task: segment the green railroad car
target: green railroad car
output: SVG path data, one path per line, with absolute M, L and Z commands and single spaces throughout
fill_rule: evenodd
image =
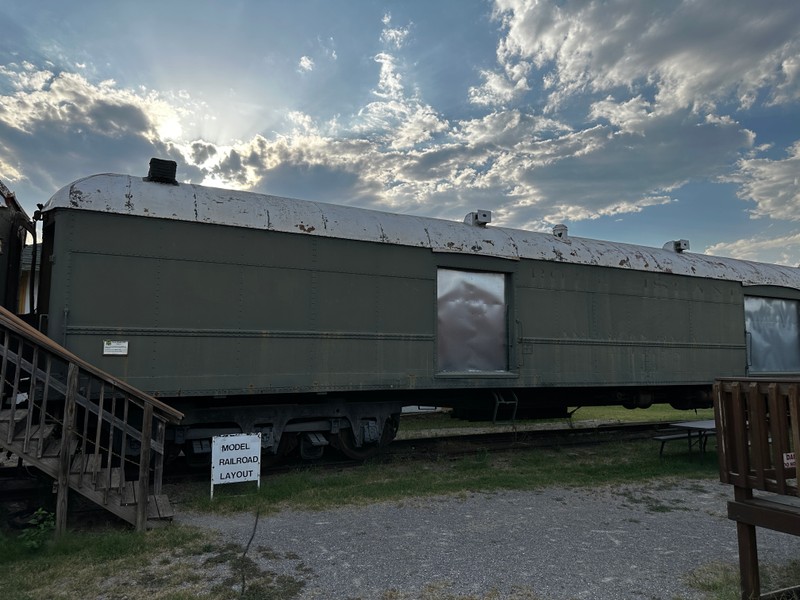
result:
M 459 416 L 490 415 L 516 410 L 518 417 L 553 414 L 571 405 L 622 404 L 632 407 L 667 401 L 682 408 L 708 404 L 715 377 L 800 373 L 800 272 L 795 268 L 693 254 L 683 239 L 653 248 L 570 237 L 562 226 L 547 234 L 492 226 L 489 211 L 475 211 L 459 223 L 175 182 L 174 163 L 153 160 L 149 177 L 107 174 L 91 176 L 64 187 L 40 210 L 43 235 L 36 321 L 49 336 L 89 362 L 175 406 L 187 415 L 170 439 L 189 454 L 204 454 L 212 433 L 261 431 L 265 450 L 281 453 L 298 446 L 305 457 L 315 457 L 328 443 L 360 457 L 393 438 L 403 405 L 451 406 Z

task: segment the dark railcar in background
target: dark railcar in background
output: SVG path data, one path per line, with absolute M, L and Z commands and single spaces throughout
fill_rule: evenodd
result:
M 97 175 L 74 182 L 56 193 L 43 209 L 43 250 L 37 315 L 48 335 L 89 362 L 174 405 L 186 415 L 183 426 L 173 432 L 175 443 L 189 453 L 204 453 L 213 432 L 261 431 L 265 448 L 278 453 L 298 445 L 305 456 L 314 457 L 330 442 L 357 456 L 393 438 L 403 405 L 450 406 L 460 415 L 491 415 L 499 407 L 516 406 L 520 416 L 552 414 L 570 405 L 619 404 L 634 407 L 661 401 L 684 407 L 708 404 L 714 378 L 800 372 L 798 321 L 800 277 L 798 269 L 687 253 L 685 240 L 657 249 L 569 237 L 563 227 L 550 234 L 488 226 L 489 212 L 479 210 L 460 223 L 176 183 L 173 173 L 161 174 L 149 176 Z
M 24 256 L 26 247 L 32 252 L 36 249 L 35 238 L 36 230 L 30 218 L 20 206 L 14 194 L 0 180 L 0 275 L 0 300 L 2 306 L 15 313 L 28 313 L 30 308 L 27 303 L 28 298 L 32 297 L 34 292 L 33 283 L 35 279 L 31 277 L 30 258 Z M 34 243 L 26 246 L 30 234 Z M 27 269 L 23 269 L 26 257 L 28 261 Z

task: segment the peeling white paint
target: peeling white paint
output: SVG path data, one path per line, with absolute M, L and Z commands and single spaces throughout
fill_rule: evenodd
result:
M 477 227 L 458 222 L 381 212 L 357 208 L 187 184 L 177 186 L 143 181 L 141 177 L 111 174 L 102 174 L 81 179 L 57 191 L 44 207 L 44 211 L 66 208 L 225 225 L 290 233 L 428 248 L 435 252 L 481 255 L 517 260 L 522 258 L 740 281 L 744 285 L 771 285 L 800 289 L 800 269 L 790 267 L 683 252 L 677 253 L 662 249 L 573 237 L 563 240 L 550 234 L 496 227 Z

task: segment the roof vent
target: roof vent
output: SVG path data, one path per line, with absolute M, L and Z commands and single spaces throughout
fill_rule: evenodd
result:
M 690 249 L 690 245 L 689 240 L 681 239 L 667 242 L 663 247 L 664 250 L 672 251 L 677 253 L 681 253 Z
M 149 169 L 148 176 L 144 179 L 147 181 L 178 185 L 176 178 L 177 168 L 177 163 L 174 161 L 156 158 L 151 158 L 149 165 Z
M 491 211 L 483 210 L 479 210 L 477 211 L 468 213 L 464 219 L 464 223 L 474 226 L 484 227 L 491 222 Z
M 558 238 L 564 241 L 569 241 L 568 231 L 568 227 L 563 224 L 558 224 L 553 227 L 553 235 Z

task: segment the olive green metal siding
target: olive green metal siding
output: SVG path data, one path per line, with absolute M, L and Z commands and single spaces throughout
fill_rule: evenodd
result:
M 47 215 L 55 224 L 53 279 L 49 301 L 49 335 L 86 360 L 144 390 L 164 396 L 363 390 L 605 385 L 710 384 L 715 377 L 741 375 L 745 365 L 742 289 L 740 283 L 584 265 L 436 253 L 424 248 L 83 211 L 57 209 Z M 436 375 L 437 272 L 439 268 L 504 272 L 508 278 L 509 373 L 492 376 Z M 129 341 L 128 356 L 102 356 L 103 340 Z
M 415 256 L 415 248 L 373 245 L 365 252 L 362 244 L 334 239 L 74 211 L 55 211 L 56 229 L 49 334 L 56 339 L 63 335 L 68 349 L 142 389 L 165 395 L 210 395 L 264 392 L 408 388 L 432 372 L 435 277 Z M 102 341 L 108 339 L 129 341 L 128 356 L 102 356 Z
M 521 325 L 521 370 L 532 375 L 532 383 L 538 386 L 641 385 L 711 383 L 716 373 L 742 373 L 745 367 L 744 322 L 742 288 L 740 283 L 608 268 L 595 268 L 578 265 L 540 262 L 520 270 L 516 287 L 517 317 Z

